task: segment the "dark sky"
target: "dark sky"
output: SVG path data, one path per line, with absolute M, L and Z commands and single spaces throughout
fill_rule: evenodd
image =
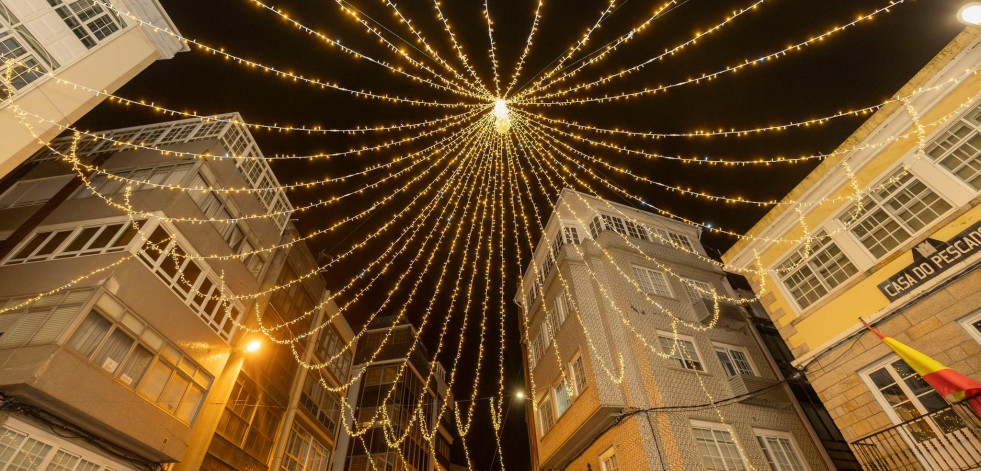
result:
M 795 54 L 712 81 L 626 102 L 528 109 L 560 118 L 585 121 L 600 127 L 666 132 L 711 128 L 754 127 L 830 115 L 840 110 L 874 105 L 888 98 L 962 29 L 954 17 L 961 0 L 907 0 L 887 13 Z M 380 103 L 284 80 L 196 50 L 153 64 L 117 93 L 203 114 L 239 111 L 246 121 L 346 127 L 436 118 L 447 114 L 444 110 Z M 453 101 L 456 97 L 407 80 L 365 61 L 356 61 L 245 0 L 161 0 L 183 35 L 274 67 L 337 82 L 345 86 L 434 100 Z M 691 47 L 600 91 L 610 93 L 675 82 L 696 74 L 711 72 L 795 43 L 888 4 L 884 1 L 826 0 L 772 0 Z M 710 192 L 759 199 L 783 197 L 815 164 L 741 168 L 696 166 L 641 159 L 581 145 L 576 147 L 656 180 Z M 637 140 L 617 138 L 621 145 L 667 154 L 734 158 L 804 155 L 831 151 L 862 122 L 856 118 L 843 118 L 823 126 L 745 138 Z M 722 20 L 728 13 L 753 3 L 749 0 L 684 0 L 598 66 L 586 69 L 574 82 L 619 70 L 653 56 Z M 603 0 L 546 0 L 540 28 L 520 84 L 551 63 L 591 25 L 608 2 Z M 302 22 L 367 55 L 405 65 L 339 9 L 335 1 L 268 0 Z M 681 216 L 742 232 L 760 218 L 766 209 L 694 201 L 621 178 L 612 178 L 624 187 Z M 495 38 L 504 77 L 509 77 L 529 30 L 536 1 L 488 0 L 495 23 Z M 478 73 L 489 81 L 488 39 L 480 0 L 443 1 L 443 8 Z M 265 155 L 335 151 L 391 139 L 395 134 L 382 136 L 309 135 L 253 132 Z M 341 174 L 402 155 L 410 147 L 322 161 L 273 161 L 272 166 L 283 183 Z M 339 254 L 389 219 L 410 197 L 403 195 L 362 222 L 311 240 L 311 251 Z M 624 0 L 583 51 L 594 51 L 649 15 L 663 0 Z M 105 103 L 81 120 L 82 129 L 106 129 L 172 119 L 137 109 Z M 428 0 L 411 0 L 397 4 L 444 58 L 456 59 Z M 343 204 L 297 215 L 299 227 L 305 234 L 361 210 L 394 186 L 389 185 Z M 513 407 L 505 431 L 505 463 L 510 470 L 527 470 L 529 459 L 522 407 Z M 476 469 L 487 469 L 494 453 L 486 400 L 477 408 L 475 429 L 468 438 Z M 385 239 L 323 274 L 332 290 L 342 286 L 387 245 Z M 515 320 L 520 312 L 508 301 L 507 389 L 521 381 Z M 353 4 L 407 40 L 411 35 L 379 1 L 351 0 Z M 353 306 L 349 318 L 356 328 L 375 309 L 395 278 L 386 277 L 373 295 Z M 288 192 L 296 206 L 373 181 L 366 177 L 343 185 Z M 462 357 L 458 398 L 470 395 L 476 340 L 469 341 Z M 496 340 L 486 350 L 494 368 L 485 368 L 478 395 L 487 396 L 496 391 Z M 458 266 L 460 254 L 437 253 L 435 271 L 446 265 L 461 277 L 475 268 Z M 428 280 L 409 309 L 416 320 L 432 295 L 433 284 Z M 460 333 L 459 321 L 452 321 L 449 347 L 440 358 L 445 364 L 453 358 Z M 711 235 L 706 243 L 723 251 L 734 241 Z M 500 272 L 497 264 L 477 266 L 478 274 Z M 429 327 L 424 337 L 433 348 L 436 328 Z M 469 340 L 479 334 L 473 322 L 465 333 Z M 511 280 L 517 280 L 513 264 L 506 266 Z M 477 300 L 484 297 L 482 285 L 473 292 Z M 497 328 L 488 329 L 488 339 L 497 339 Z M 504 287 L 510 300 L 515 284 Z M 446 308 L 446 299 L 440 299 L 436 308 Z

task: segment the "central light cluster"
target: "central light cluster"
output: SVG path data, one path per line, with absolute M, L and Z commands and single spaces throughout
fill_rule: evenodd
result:
M 495 119 L 495 128 L 498 133 L 503 134 L 507 133 L 511 127 L 511 123 L 509 115 L 509 112 L 506 101 L 502 99 L 498 99 L 495 103 L 492 113 Z

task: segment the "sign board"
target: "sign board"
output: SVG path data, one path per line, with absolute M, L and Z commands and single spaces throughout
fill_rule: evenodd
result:
M 981 252 L 981 220 L 972 223 L 969 227 L 945 242 L 937 241 L 933 239 L 926 239 L 914 248 L 913 252 L 914 262 L 878 285 L 881 292 L 891 301 L 895 301 L 911 291 L 977 253 Z

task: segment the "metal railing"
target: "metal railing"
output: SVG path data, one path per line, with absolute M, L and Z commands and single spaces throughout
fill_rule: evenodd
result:
M 849 443 L 864 468 L 871 471 L 913 470 L 936 471 L 974 470 L 981 469 L 981 397 L 975 397 L 886 428 Z

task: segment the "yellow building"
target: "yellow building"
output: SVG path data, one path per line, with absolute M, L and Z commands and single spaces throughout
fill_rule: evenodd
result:
M 760 265 L 766 270 L 751 280 L 778 329 L 838 425 L 867 469 L 973 469 L 981 464 L 980 422 L 960 405 L 951 407 L 876 337 L 861 327 L 860 317 L 882 331 L 972 378 L 981 378 L 981 275 L 978 271 L 981 248 L 981 108 L 978 98 L 981 90 L 981 40 L 978 29 L 970 28 L 957 37 L 788 195 L 785 201 L 823 203 L 777 206 L 722 258 L 732 268 L 754 270 Z M 788 241 L 805 239 L 811 239 L 810 247 Z M 859 204 L 853 198 L 861 188 Z
M 42 147 L 37 138 L 47 143 L 63 131 L 58 125 L 71 125 L 103 100 L 105 96 L 95 91 L 115 91 L 156 60 L 170 58 L 187 47 L 171 35 L 160 32 L 157 28 L 178 32 L 161 5 L 155 0 L 119 0 L 110 2 L 113 8 L 87 0 L 0 0 L 0 77 L 7 75 L 8 63 L 11 70 L 9 86 L 0 78 L 0 168 L 0 176 L 5 175 Z M 25 113 L 20 117 L 11 111 L 11 102 Z M 34 129 L 30 132 L 20 119 L 25 119 Z M 126 12 L 127 16 L 117 14 L 115 9 Z

